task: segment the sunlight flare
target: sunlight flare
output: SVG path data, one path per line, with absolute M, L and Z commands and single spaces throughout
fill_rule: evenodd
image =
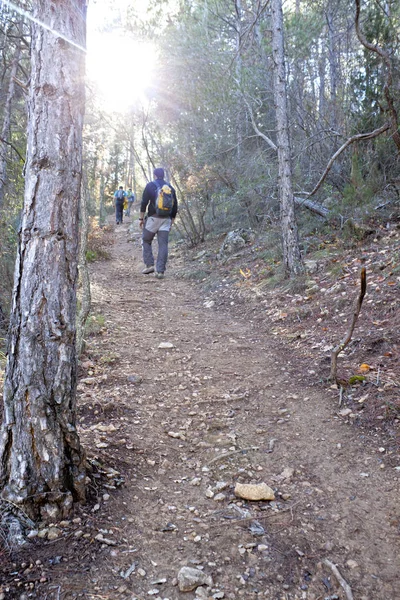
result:
M 145 101 L 146 91 L 151 85 L 156 59 L 155 47 L 150 43 L 137 41 L 120 31 L 115 30 L 111 32 L 93 32 L 88 40 L 87 71 L 88 79 L 95 84 L 100 98 L 107 110 L 112 111 L 125 111 L 135 104 Z

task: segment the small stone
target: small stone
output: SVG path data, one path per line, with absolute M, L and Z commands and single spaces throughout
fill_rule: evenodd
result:
M 168 431 L 168 436 L 176 439 L 180 439 L 185 440 L 185 437 L 183 433 L 179 432 Z
M 103 433 L 112 433 L 116 431 L 117 431 L 117 427 L 114 426 L 116 425 L 110 424 L 105 424 L 101 423 L 91 427 L 91 429 L 94 429 L 99 431 Z
M 260 544 L 257 546 L 257 550 L 261 552 L 264 551 L 268 550 L 268 546 L 264 544 Z
M 143 568 L 139 568 L 137 571 L 138 575 L 142 577 L 145 577 L 146 576 L 146 572 Z
M 346 565 L 351 569 L 355 569 L 359 567 L 359 564 L 354 560 L 350 559 L 346 561 Z
M 199 486 L 201 482 L 201 478 L 200 477 L 196 477 L 194 478 L 190 481 L 190 484 L 193 486 Z
M 178 580 L 179 590 L 183 592 L 191 591 L 198 587 L 202 585 L 212 586 L 213 582 L 211 577 L 202 571 L 198 569 L 186 566 L 182 567 L 178 573 Z
M 32 530 L 27 534 L 27 538 L 30 539 L 37 537 L 39 532 L 37 531 L 39 530 Z M 1 597 L 0 599 L 1 600 Z
M 158 347 L 160 349 L 170 349 L 174 348 L 174 344 L 173 344 L 170 342 L 161 342 Z
M 53 540 L 57 539 L 60 535 L 60 530 L 56 528 L 49 528 L 47 536 L 48 541 L 49 540 Z
M 207 489 L 205 494 L 207 498 L 213 498 L 215 494 L 214 493 L 211 488 L 209 488 Z
M 283 479 L 283 480 L 287 480 L 292 478 L 295 472 L 295 469 L 290 467 L 286 467 L 282 472 L 279 477 Z
M 217 502 L 222 502 L 226 500 L 226 495 L 222 493 L 219 493 L 214 496 L 214 500 Z
M 235 495 L 241 498 L 248 500 L 256 501 L 267 500 L 274 500 L 275 496 L 274 492 L 266 483 L 256 484 L 246 484 L 236 483 L 234 491 Z
M 96 536 L 95 535 L 95 540 L 107 545 L 112 546 L 114 546 L 118 544 L 113 540 L 106 538 L 105 539 L 101 533 Z
M 43 528 L 45 529 L 41 529 L 38 533 L 38 535 L 37 537 L 41 538 L 45 538 L 47 535 L 49 530 L 47 528 Z
M 108 448 L 108 444 L 104 442 L 99 442 L 96 444 L 96 448 L 101 449 Z
M 228 488 L 229 487 L 229 483 L 224 481 L 220 481 L 215 484 L 214 489 L 216 492 L 220 492 Z
M 78 530 L 74 533 L 74 537 L 79 539 L 79 538 L 83 536 L 83 532 L 82 530 Z
M 340 410 L 338 413 L 339 415 L 344 417 L 349 416 L 352 412 L 352 410 L 348 408 L 347 408 Z
M 127 381 L 132 384 L 139 384 L 143 382 L 143 378 L 141 376 L 132 374 L 134 375 L 130 375 L 127 377 Z

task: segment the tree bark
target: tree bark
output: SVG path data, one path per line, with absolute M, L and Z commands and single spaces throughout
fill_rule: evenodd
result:
M 284 38 L 282 4 L 282 0 L 271 0 L 272 24 L 272 44 L 274 68 L 274 97 L 276 112 L 279 179 L 280 209 L 283 249 L 283 258 L 285 271 L 287 276 L 293 276 L 299 274 L 303 271 L 301 255 L 299 246 L 297 225 L 295 217 L 291 167 L 291 160 L 288 121 L 285 63 L 284 56 Z
M 84 347 L 84 333 L 86 322 L 90 312 L 91 304 L 91 297 L 90 278 L 86 256 L 89 228 L 89 215 L 88 208 L 90 200 L 87 176 L 85 175 L 83 180 L 80 209 L 80 230 L 79 253 L 78 265 L 79 281 L 79 308 L 77 316 L 77 323 L 76 342 L 77 356 L 79 359 Z
M 35 18 L 49 26 L 50 31 L 34 23 L 32 39 L 32 69 L 29 102 L 29 125 L 24 206 L 15 271 L 4 395 L 4 416 L 0 436 L 0 486 L 2 497 L 22 507 L 32 517 L 52 520 L 68 514 L 74 500 L 83 501 L 85 497 L 85 462 L 76 427 L 76 305 L 78 234 L 78 216 L 82 163 L 82 131 L 84 107 L 84 52 L 86 20 L 85 0 L 55 3 L 51 0 L 35 0 L 33 12 Z

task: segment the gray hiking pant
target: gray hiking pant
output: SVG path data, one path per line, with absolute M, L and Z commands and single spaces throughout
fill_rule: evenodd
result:
M 168 255 L 168 246 L 169 232 L 171 228 L 171 218 L 148 217 L 144 228 L 142 237 L 143 245 L 143 260 L 146 266 L 154 266 L 154 258 L 152 248 L 152 241 L 157 233 L 158 249 L 156 268 L 156 272 L 163 273 L 165 272 Z

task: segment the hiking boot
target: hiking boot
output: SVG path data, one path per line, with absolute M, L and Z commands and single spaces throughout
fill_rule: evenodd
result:
M 163 279 L 164 277 L 164 273 L 162 272 L 156 272 L 155 275 L 156 278 L 159 279 Z
M 143 275 L 144 274 L 149 274 L 154 272 L 154 266 L 145 266 L 147 267 L 142 270 Z

